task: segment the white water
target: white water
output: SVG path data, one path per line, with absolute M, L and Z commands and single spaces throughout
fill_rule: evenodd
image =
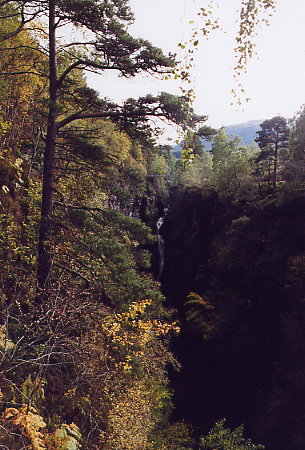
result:
M 157 233 L 158 241 L 158 270 L 157 281 L 160 281 L 160 278 L 162 274 L 164 266 L 164 240 L 159 231 L 164 222 L 164 217 L 160 217 L 157 221 L 156 225 L 158 234 Z

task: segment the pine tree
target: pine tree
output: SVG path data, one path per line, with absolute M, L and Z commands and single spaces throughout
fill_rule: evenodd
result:
M 266 161 L 268 166 L 268 184 L 272 184 L 272 189 L 275 193 L 278 179 L 279 159 L 283 150 L 288 148 L 289 138 L 289 130 L 286 119 L 279 116 L 277 116 L 269 120 L 264 121 L 260 126 L 262 130 L 258 132 L 258 136 L 256 141 L 261 149 L 261 152 L 256 162 Z
M 130 133 L 137 133 L 145 137 L 149 132 L 148 120 L 151 116 L 165 118 L 180 124 L 190 119 L 187 97 L 177 97 L 164 93 L 157 96 L 149 95 L 138 100 L 130 99 L 120 106 L 106 99 L 100 99 L 95 91 L 83 85 L 77 85 L 75 74 L 85 70 L 102 73 L 106 70 L 115 70 L 125 77 L 132 77 L 141 72 L 152 74 L 168 72 L 176 65 L 173 55 L 165 56 L 161 50 L 145 40 L 133 38 L 126 30 L 133 20 L 128 0 L 50 0 L 46 3 L 42 0 L 13 2 L 9 0 L 0 5 L 4 16 L 3 8 L 14 7 L 14 17 L 19 13 L 20 21 L 13 33 L 21 32 L 26 24 L 35 18 L 43 17 L 48 20 L 48 42 L 45 46 L 37 39 L 36 51 L 46 56 L 48 61 L 48 70 L 41 74 L 42 68 L 36 64 L 31 70 L 49 80 L 47 131 L 46 135 L 43 170 L 43 182 L 38 252 L 38 283 L 41 289 L 45 287 L 51 268 L 51 250 L 49 245 L 52 227 L 53 195 L 54 191 L 56 148 L 59 136 L 69 124 L 81 119 L 96 118 L 108 118 L 118 123 L 121 129 Z M 72 38 L 68 43 L 58 44 L 58 30 L 66 24 L 80 27 L 85 37 L 78 40 Z M 74 110 L 65 110 L 67 96 L 74 100 Z M 2 39 L 9 39 L 8 34 Z

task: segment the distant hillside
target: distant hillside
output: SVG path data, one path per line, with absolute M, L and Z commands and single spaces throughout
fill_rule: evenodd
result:
M 252 120 L 244 123 L 226 126 L 226 131 L 228 135 L 230 135 L 237 136 L 241 138 L 244 144 L 248 145 L 252 143 L 253 141 L 257 136 L 256 132 L 259 131 L 260 127 L 259 125 L 265 120 L 263 119 L 261 120 Z
M 259 125 L 265 120 L 261 119 L 259 120 L 253 120 L 243 123 L 225 126 L 226 131 L 229 136 L 236 136 L 241 138 L 243 144 L 248 145 L 252 143 L 257 136 L 257 131 L 259 131 L 260 127 Z M 173 154 L 177 157 L 181 157 L 182 148 L 182 144 L 179 144 L 173 147 Z M 207 151 L 211 151 L 212 143 L 202 138 L 202 143 Z

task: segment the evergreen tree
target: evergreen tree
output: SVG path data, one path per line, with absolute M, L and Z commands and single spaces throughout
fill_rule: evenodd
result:
M 37 40 L 36 51 L 47 56 L 49 67 L 42 75 L 49 79 L 48 112 L 46 139 L 44 157 L 42 197 L 38 252 L 38 282 L 41 288 L 45 287 L 51 268 L 51 252 L 49 244 L 51 235 L 55 171 L 56 149 L 59 134 L 63 132 L 65 127 L 79 119 L 96 118 L 109 118 L 117 122 L 123 131 L 145 135 L 149 134 L 148 118 L 152 116 L 163 117 L 180 123 L 190 120 L 186 97 L 177 98 L 169 94 L 163 93 L 158 96 L 147 96 L 138 100 L 130 99 L 121 106 L 115 104 L 106 99 L 100 100 L 96 92 L 81 85 L 75 86 L 75 78 L 71 75 L 78 70 L 90 70 L 96 72 L 102 72 L 106 70 L 114 70 L 126 77 L 131 77 L 143 71 L 151 74 L 168 72 L 175 64 L 173 55 L 165 56 L 162 51 L 143 39 L 135 39 L 127 31 L 128 25 L 132 23 L 133 17 L 127 0 L 95 1 L 91 0 L 83 1 L 72 0 L 66 1 L 57 0 L 12 2 L 9 0 L 0 6 L 7 8 L 12 4 L 15 9 L 14 15 L 20 14 L 20 26 L 15 29 L 23 29 L 24 22 L 40 16 L 48 17 L 48 42 L 46 48 Z M 81 38 L 81 42 L 73 40 L 59 46 L 57 37 L 59 28 L 68 23 L 80 27 L 87 33 L 85 38 Z M 65 104 L 67 95 L 74 98 L 74 110 L 65 110 Z M 41 68 L 34 65 L 33 73 L 41 74 Z
M 258 136 L 256 140 L 261 150 L 259 157 L 257 158 L 257 162 L 267 161 L 268 173 L 268 184 L 271 184 L 273 192 L 275 192 L 278 179 L 279 160 L 283 150 L 288 148 L 289 138 L 289 130 L 286 119 L 279 116 L 277 116 L 260 124 L 262 130 L 258 132 Z

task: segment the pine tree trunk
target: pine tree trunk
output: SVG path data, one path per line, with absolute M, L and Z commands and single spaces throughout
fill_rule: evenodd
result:
M 38 254 L 38 258 L 37 277 L 38 285 L 42 290 L 46 287 L 51 268 L 51 260 L 52 260 L 49 243 L 52 225 L 51 220 L 53 205 L 53 194 L 54 172 L 56 137 L 57 133 L 56 126 L 57 104 L 57 76 L 56 53 L 56 38 L 55 9 L 55 4 L 56 0 L 49 0 L 49 103 L 48 120 L 46 141 L 44 157 L 43 174 L 42 200 L 41 205 L 41 217 L 39 233 Z
M 274 162 L 273 179 L 273 192 L 277 191 L 276 190 L 277 180 L 277 175 L 278 157 L 278 135 L 277 133 L 275 145 L 274 158 Z
M 269 159 L 268 164 L 268 189 L 270 188 L 271 184 L 271 162 Z

